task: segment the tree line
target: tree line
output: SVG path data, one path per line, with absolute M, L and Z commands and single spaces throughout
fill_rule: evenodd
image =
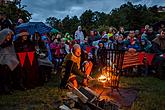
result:
M 76 16 L 71 17 L 68 15 L 64 18 L 63 19 L 59 19 L 55 17 L 49 17 L 46 19 L 46 23 L 62 32 L 68 32 L 72 34 L 77 30 L 77 26 L 80 25 L 82 26 L 84 30 L 88 32 L 91 30 L 95 29 L 99 31 L 108 30 L 108 27 L 111 26 L 118 28 L 121 26 L 124 26 L 126 30 L 133 29 L 139 29 L 143 26 L 147 24 L 151 25 L 156 22 L 163 20 L 165 20 L 165 12 L 158 12 L 158 6 L 147 7 L 146 5 L 140 5 L 142 4 L 137 5 L 133 5 L 131 2 L 127 2 L 127 3 L 120 6 L 120 8 L 116 8 L 112 10 L 108 13 L 101 12 L 89 10 L 87 10 L 83 13 L 81 15 L 79 18 Z
M 46 19 L 46 23 L 53 27 L 57 29 L 61 32 L 63 33 L 68 32 L 72 34 L 74 34 L 75 30 L 77 30 L 77 26 L 80 25 L 81 25 L 86 32 L 90 32 L 88 31 L 95 29 L 99 31 L 101 31 L 108 30 L 109 26 L 112 26 L 118 28 L 121 26 L 124 26 L 126 30 L 133 29 L 139 29 L 143 26 L 147 24 L 151 25 L 156 22 L 163 20 L 165 20 L 165 12 L 158 12 L 158 6 L 147 7 L 146 5 L 140 5 L 142 4 L 137 5 L 133 5 L 131 2 L 127 2 L 127 3 L 120 6 L 120 8 L 117 8 L 113 9 L 108 13 L 101 12 L 89 10 L 87 10 L 83 13 L 82 13 L 80 17 L 76 16 L 72 16 L 71 18 L 68 14 L 65 18 L 61 19 L 59 19 L 54 16 L 53 17 L 49 17 Z M 16 22 L 20 18 L 24 20 L 24 22 L 26 22 L 30 20 L 32 14 L 26 10 L 25 10 L 23 6 L 19 7 L 18 8 L 17 4 L 11 3 L 10 4 L 4 5 L 0 5 L 0 13 L 6 13 L 11 20 L 11 21 Z

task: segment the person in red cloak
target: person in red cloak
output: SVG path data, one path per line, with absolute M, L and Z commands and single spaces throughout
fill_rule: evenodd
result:
M 29 33 L 25 30 L 23 30 L 17 35 L 17 39 L 14 43 L 15 49 L 17 54 L 22 53 L 26 54 L 25 58 L 23 59 L 21 59 L 19 58 L 20 62 L 23 62 L 20 60 L 24 60 L 24 64 L 20 64 L 19 67 L 18 71 L 20 76 L 20 79 L 25 87 L 26 88 L 33 88 L 38 85 L 38 66 L 37 61 L 34 53 L 34 58 L 32 62 L 32 65 L 29 58 L 29 57 L 27 53 L 31 52 L 35 52 L 35 46 L 30 39 Z M 21 56 L 17 56 L 19 57 Z

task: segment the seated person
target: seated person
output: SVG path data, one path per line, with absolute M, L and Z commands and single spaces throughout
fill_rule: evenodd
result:
M 152 42 L 152 49 L 153 53 L 157 53 L 156 54 L 152 62 L 152 65 L 156 65 L 155 66 L 157 70 L 158 76 L 160 79 L 165 79 L 165 73 L 164 75 L 165 71 L 165 58 L 163 57 L 165 52 L 165 29 L 161 31 L 160 35 L 157 36 Z
M 128 37 L 127 38 L 124 42 L 124 45 L 129 49 L 127 50 L 132 52 L 133 50 L 134 52 L 139 51 L 140 48 L 138 40 L 135 38 L 135 34 L 134 30 L 131 30 L 129 33 Z
M 69 83 L 74 84 L 72 85 L 76 88 L 78 88 L 78 83 L 76 77 L 76 75 L 80 76 L 84 78 L 83 83 L 85 85 L 87 85 L 87 79 L 91 70 L 92 67 L 90 67 L 92 65 L 89 65 L 89 68 L 88 67 L 84 67 L 88 70 L 85 70 L 84 74 L 80 69 L 81 54 L 81 50 L 80 45 L 76 44 L 73 47 L 72 52 L 66 55 L 64 59 L 64 61 L 62 65 L 62 68 L 61 73 L 62 77 L 61 81 L 60 88 L 66 88 L 67 83 Z M 88 69 L 90 68 L 90 70 Z
M 160 35 L 157 36 L 152 42 L 152 47 L 154 52 L 158 54 L 162 54 L 165 53 L 165 29 L 161 31 Z

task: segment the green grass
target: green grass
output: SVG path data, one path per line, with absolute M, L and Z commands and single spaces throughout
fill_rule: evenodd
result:
M 121 79 L 121 83 L 120 83 L 122 87 L 134 88 L 138 90 L 139 91 L 137 100 L 134 102 L 131 108 L 131 110 L 165 110 L 165 80 L 160 80 L 156 78 L 150 77 L 122 77 Z
M 54 76 L 53 78 L 54 79 L 50 82 L 41 87 L 37 87 L 37 88 L 25 91 L 16 91 L 11 95 L 6 95 L 0 96 L 0 110 L 56 110 L 57 106 L 56 108 L 58 102 L 61 103 L 62 103 L 62 99 L 61 98 L 66 96 L 66 90 L 61 91 L 57 86 L 57 80 Z
M 60 91 L 57 87 L 58 82 L 57 84 L 58 79 L 54 76 L 52 81 L 48 83 L 41 87 L 38 87 L 34 89 L 25 91 L 16 91 L 12 94 L 14 95 L 6 95 L 0 96 L 0 110 L 56 110 L 56 105 L 57 102 L 62 103 L 62 97 L 65 97 L 66 93 L 66 90 Z M 138 90 L 138 97 L 136 101 L 133 104 L 131 108 L 131 110 L 165 110 L 165 80 L 160 80 L 156 78 L 150 77 L 121 77 L 121 81 L 120 86 L 123 87 L 128 88 L 132 88 L 132 87 Z

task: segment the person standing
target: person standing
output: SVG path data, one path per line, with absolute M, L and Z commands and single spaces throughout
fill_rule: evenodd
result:
M 22 66 L 20 63 L 19 68 L 18 74 L 20 75 L 20 79 L 25 87 L 30 89 L 35 87 L 35 86 L 39 85 L 39 83 L 38 76 L 39 78 L 38 67 L 37 60 L 35 55 L 34 53 L 34 58 L 32 62 L 32 65 L 29 58 L 27 54 L 29 52 L 35 52 L 35 46 L 34 44 L 30 39 L 29 33 L 25 30 L 21 30 L 19 34 L 16 36 L 18 37 L 16 41 L 14 43 L 15 49 L 17 53 L 25 53 L 26 55 L 24 61 L 25 62 Z
M 19 62 L 17 59 L 17 58 L 14 48 L 12 40 L 13 31 L 9 29 L 4 29 L 0 31 L 0 88 L 1 92 L 7 94 L 11 94 L 11 74 L 16 67 L 18 66 Z
M 84 35 L 82 31 L 82 27 L 80 26 L 78 26 L 78 28 L 76 32 L 75 33 L 75 40 L 76 40 L 81 44 L 79 45 L 84 44 Z

